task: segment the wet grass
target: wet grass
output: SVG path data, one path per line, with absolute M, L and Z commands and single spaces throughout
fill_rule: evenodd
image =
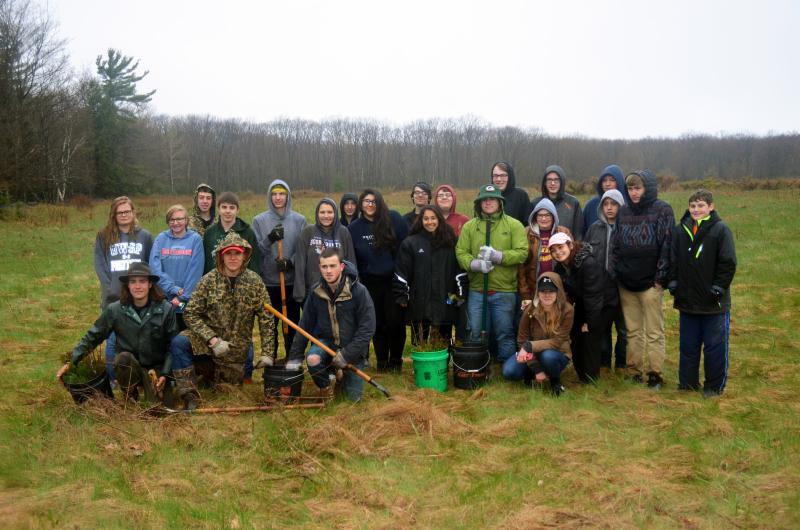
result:
M 398 397 L 389 402 L 367 386 L 364 402 L 356 406 L 341 402 L 325 410 L 152 418 L 139 409 L 94 401 L 78 408 L 53 380 L 62 352 L 71 349 L 97 315 L 98 287 L 90 262 L 94 235 L 108 213 L 105 203 L 81 207 L 36 206 L 22 209 L 18 220 L 0 222 L 0 394 L 0 523 L 4 528 L 77 527 L 152 527 L 233 528 L 302 526 L 311 528 L 486 527 L 730 528 L 745 527 L 797 528 L 800 523 L 800 381 L 797 310 L 800 303 L 798 191 L 740 192 L 716 191 L 717 208 L 735 234 L 740 265 L 733 289 L 730 383 L 723 398 L 706 400 L 699 394 L 676 391 L 678 320 L 667 299 L 667 386 L 657 395 L 607 372 L 596 387 L 579 387 L 571 370 L 565 379 L 569 390 L 560 400 L 498 380 L 476 393 L 451 390 L 444 394 L 415 390 L 409 363 L 401 376 L 384 376 L 380 381 Z M 154 236 L 164 228 L 162 214 L 175 199 L 149 196 L 136 202 L 144 224 Z M 258 403 L 260 385 L 205 394 L 214 405 Z M 263 196 L 245 196 L 242 217 L 248 221 L 263 208 Z M 295 207 L 310 218 L 319 194 L 303 192 Z M 388 194 L 389 203 L 403 213 L 409 209 L 407 193 Z M 685 194 L 665 194 L 679 216 L 685 208 Z M 461 193 L 460 210 L 468 212 L 474 190 Z

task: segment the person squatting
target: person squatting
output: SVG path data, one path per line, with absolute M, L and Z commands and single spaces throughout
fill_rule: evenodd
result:
M 106 226 L 97 234 L 94 261 L 101 288 L 101 314 L 57 373 L 57 380 L 105 340 L 108 375 L 126 399 L 138 399 L 140 386 L 147 401 L 156 401 L 172 384 L 187 410 L 196 409 L 201 401 L 195 366 L 210 366 L 213 381 L 237 385 L 250 383 L 253 369 L 271 368 L 278 358 L 280 322 L 265 307 L 278 305 L 289 318 L 326 346 L 326 350 L 284 326 L 282 331 L 287 371 L 307 366 L 321 401 L 331 400 L 338 381 L 346 399 L 361 400 L 364 382 L 345 367 L 369 367 L 371 342 L 377 372 L 401 373 L 408 325 L 414 348 L 433 339 L 483 342 L 504 379 L 538 384 L 555 396 L 563 394 L 562 374 L 572 363 L 580 384 L 592 384 L 601 377 L 601 368 L 618 369 L 626 379 L 657 391 L 664 383 L 665 346 L 662 301 L 666 289 L 680 314 L 678 389 L 719 397 L 727 385 L 732 281 L 737 267 L 732 232 L 721 219 L 709 190 L 693 192 L 677 226 L 671 206 L 658 198 L 657 177 L 647 169 L 624 174 L 618 165 L 609 165 L 599 173 L 596 194 L 582 210 L 579 200 L 566 192 L 567 173 L 558 165 L 547 166 L 540 181 L 541 196 L 532 199 L 517 183 L 513 167 L 509 162 L 496 162 L 472 203 L 471 217 L 456 211 L 457 195 L 453 186 L 416 182 L 410 193 L 413 209 L 404 216 L 389 207 L 378 189 L 344 194 L 338 203 L 327 196 L 317 203 L 312 221 L 292 209 L 292 191 L 287 181 L 276 179 L 267 186 L 267 209 L 248 224 L 239 217 L 239 197 L 204 183 L 197 187 L 192 211 L 176 203 L 166 211 L 167 229 L 152 242 L 150 234 L 139 226 L 133 201 L 123 196 L 112 201 Z M 252 329 L 259 326 L 259 356 L 255 358 Z M 704 383 L 698 378 L 701 353 L 704 359 Z

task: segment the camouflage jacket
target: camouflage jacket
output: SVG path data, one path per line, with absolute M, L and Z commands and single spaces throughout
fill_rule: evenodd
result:
M 264 309 L 264 304 L 270 304 L 269 296 L 259 274 L 245 268 L 253 250 L 251 245 L 235 232 L 231 232 L 218 246 L 217 250 L 233 244 L 243 247 L 247 256 L 243 266 L 243 271 L 234 279 L 227 277 L 223 273 L 221 252 L 216 252 L 217 267 L 200 279 L 185 310 L 184 319 L 188 329 L 184 333 L 189 337 L 194 355 L 212 354 L 207 342 L 215 336 L 230 342 L 230 351 L 223 359 L 216 359 L 223 363 L 239 364 L 245 362 L 249 345 L 252 340 L 254 321 L 258 319 L 262 355 L 275 356 L 274 341 L 273 316 Z

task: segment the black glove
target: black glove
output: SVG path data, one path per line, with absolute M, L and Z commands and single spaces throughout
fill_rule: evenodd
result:
M 678 286 L 678 284 L 677 280 L 673 280 L 668 283 L 667 288 L 670 294 L 674 297 Z
M 277 267 L 277 271 L 287 273 L 293 268 L 293 264 L 291 260 L 287 258 L 276 258 L 275 260 Z
M 268 235 L 268 239 L 271 243 L 275 243 L 275 242 L 284 238 L 284 229 L 282 224 L 277 224 Z
M 724 293 L 724 291 L 721 287 L 712 285 L 711 289 L 710 287 L 710 292 L 718 304 L 720 304 L 720 302 Z

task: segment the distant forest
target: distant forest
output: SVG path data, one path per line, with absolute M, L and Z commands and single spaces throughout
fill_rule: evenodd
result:
M 161 193 L 187 194 L 201 181 L 220 189 L 261 192 L 273 178 L 285 178 L 294 188 L 336 192 L 360 189 L 368 185 L 388 189 L 409 187 L 416 179 L 465 187 L 487 182 L 493 162 L 507 159 L 515 168 L 518 185 L 531 189 L 539 187 L 544 167 L 557 162 L 568 172 L 568 187 L 590 182 L 604 166 L 616 162 L 626 171 L 648 167 L 669 180 L 710 180 L 768 179 L 800 176 L 800 134 L 782 134 L 763 137 L 748 135 L 688 135 L 677 138 L 648 138 L 636 140 L 612 140 L 573 136 L 552 136 L 541 130 L 494 126 L 477 118 L 431 119 L 396 126 L 369 119 L 329 119 L 320 122 L 286 118 L 262 124 L 207 116 L 170 116 L 150 114 L 147 106 L 153 93 L 140 94 L 135 84 L 146 76 L 134 59 L 112 49 L 98 56 L 96 75 L 75 77 L 69 66 L 64 43 L 55 35 L 53 22 L 34 3 L 24 0 L 0 0 L 0 200 L 7 201 L 62 201 L 79 194 L 99 197 Z

